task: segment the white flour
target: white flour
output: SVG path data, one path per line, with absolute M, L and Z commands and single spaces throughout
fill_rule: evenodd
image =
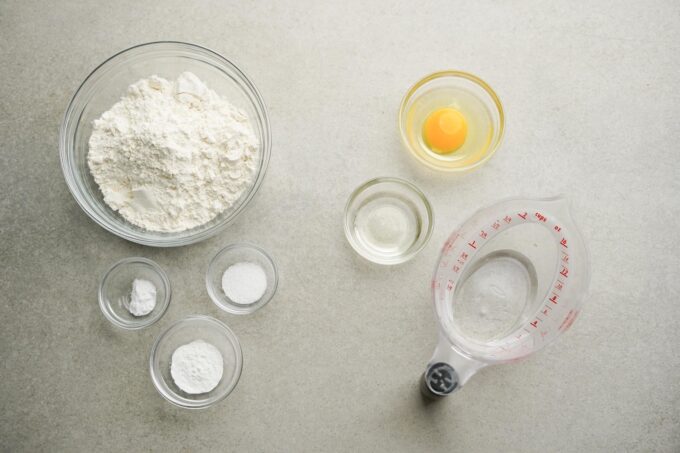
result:
M 223 359 L 219 350 L 214 346 L 202 340 L 197 340 L 190 343 L 180 346 L 173 352 L 171 360 L 171 375 L 176 385 L 183 391 L 189 394 L 198 394 L 210 392 L 218 385 L 223 375 Z
M 156 305 L 157 290 L 153 283 L 147 280 L 141 279 L 133 279 L 132 289 L 129 300 L 129 305 L 126 307 L 131 314 L 135 316 L 144 316 L 152 312 Z
M 99 186 L 106 203 L 131 223 L 148 230 L 166 232 L 183 231 L 206 223 L 234 204 L 252 184 L 259 161 L 259 143 L 246 114 L 232 105 L 208 87 L 192 73 L 184 72 L 174 82 L 155 76 L 141 80 L 130 86 L 125 96 L 93 123 L 93 131 L 89 141 L 88 164 L 92 175 Z

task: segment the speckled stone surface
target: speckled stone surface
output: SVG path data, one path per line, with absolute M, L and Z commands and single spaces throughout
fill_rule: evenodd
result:
M 485 452 L 680 451 L 680 234 L 680 167 L 676 150 L 680 137 L 680 4 L 675 1 L 632 2 L 428 1 L 418 2 L 216 1 L 4 2 L 0 3 L 0 451 L 16 451 Z M 208 46 L 239 64 L 259 87 L 270 111 L 274 144 L 269 174 L 253 204 L 225 233 L 197 245 L 165 251 L 134 245 L 105 232 L 82 213 L 64 183 L 58 158 L 58 129 L 68 101 L 86 75 L 105 58 L 131 45 L 161 39 L 182 40 Z M 441 244 L 452 229 L 478 208 L 508 196 L 543 196 L 566 193 L 592 254 L 592 291 L 576 325 L 554 345 L 521 363 L 483 369 L 457 395 L 436 404 L 423 404 L 417 382 L 436 342 L 428 281 Z M 478 73 L 494 87 L 506 106 L 508 129 L 501 151 L 481 170 L 459 178 L 425 170 L 402 149 L 396 129 L 396 114 L 402 95 L 420 76 L 447 67 Z M 153 388 L 146 364 L 153 339 L 173 321 L 194 313 L 213 315 L 229 324 L 242 341 L 245 359 L 242 380 L 226 401 L 202 412 L 181 410 L 164 401 Z M 429 196 L 437 215 L 432 241 L 412 262 L 395 267 L 380 267 L 361 260 L 348 246 L 342 232 L 342 208 L 353 187 L 379 174 L 399 176 L 415 182 Z M 161 322 L 141 332 L 121 332 L 106 322 L 96 303 L 97 278 L 116 260 L 134 254 L 154 259 L 168 271 L 174 290 L 172 305 Z M 219 312 L 206 295 L 203 278 L 209 259 L 222 245 L 248 239 L 267 249 L 278 261 L 282 280 L 274 301 L 253 316 L 237 317 Z

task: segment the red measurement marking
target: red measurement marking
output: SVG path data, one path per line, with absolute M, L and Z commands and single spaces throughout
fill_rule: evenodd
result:
M 567 243 L 567 242 L 566 238 L 562 238 L 562 241 L 561 239 L 560 243 L 564 248 L 568 248 Z
M 557 225 L 555 225 L 554 228 L 555 231 L 559 232 L 561 231 L 561 227 Z
M 576 318 L 579 312 L 574 310 L 570 310 L 565 317 L 563 321 L 559 327 L 559 330 L 564 331 L 566 331 L 572 325 Z
M 555 286 L 556 290 L 562 291 L 561 290 L 563 289 L 563 284 L 559 282 L 557 282 Z
M 470 256 L 465 252 L 463 251 L 460 255 L 460 259 L 465 260 Z
M 550 306 L 546 304 L 547 305 L 543 305 L 547 308 L 546 309 L 552 310 L 552 306 L 551 308 Z
M 543 310 L 542 313 L 547 316 L 549 312 L 549 311 L 547 308 Z
M 431 288 L 434 289 L 439 287 L 439 284 L 437 280 L 432 280 L 431 283 Z
M 467 244 L 474 249 L 478 248 L 476 246 L 476 241 L 472 241 Z
M 442 260 L 440 264 L 440 267 L 444 268 L 448 266 L 449 261 L 447 260 Z
M 499 229 L 501 225 L 499 221 L 498 220 L 492 224 L 492 227 L 494 230 L 498 230 Z
M 568 272 L 569 272 L 567 267 L 561 265 L 562 269 L 560 272 L 561 275 L 566 278 L 567 276 L 568 278 Z
M 544 215 L 539 212 L 537 212 L 536 211 L 535 216 L 538 220 L 542 222 L 546 222 L 547 220 L 547 219 Z
M 557 295 L 553 295 L 550 299 L 549 297 L 549 301 L 553 303 L 553 304 L 557 304 L 558 302 L 558 297 Z
M 507 223 L 511 223 L 512 219 L 510 216 L 506 216 L 502 219 Z
M 563 262 L 568 263 L 569 259 L 569 255 L 566 252 L 562 251 L 563 255 L 562 260 Z
M 447 290 L 451 291 L 455 285 L 455 284 L 456 283 L 449 279 L 447 285 Z
M 452 241 L 446 241 L 442 249 L 442 253 L 444 254 L 448 254 L 452 248 L 453 246 L 453 245 Z
M 458 265 L 454 265 L 452 268 L 453 272 L 459 273 L 458 272 L 460 271 L 460 267 Z
M 522 213 L 518 213 L 518 216 L 525 220 L 527 219 L 528 213 L 526 212 Z
M 537 325 L 539 321 L 538 320 L 537 318 L 536 320 L 535 320 L 529 324 L 531 325 L 535 328 L 537 328 Z
M 488 237 L 488 233 L 486 233 L 483 229 L 480 233 L 480 237 L 483 239 L 486 239 Z

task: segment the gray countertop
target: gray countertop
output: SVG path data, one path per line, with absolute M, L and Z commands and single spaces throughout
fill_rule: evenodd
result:
M 0 451 L 79 451 L 138 450 L 468 452 L 507 451 L 680 451 L 680 234 L 680 168 L 676 149 L 680 139 L 680 4 L 675 1 L 633 2 L 428 1 L 424 2 L 213 1 L 5 2 L 0 2 L 0 336 Z M 58 158 L 58 129 L 68 101 L 86 75 L 111 54 L 138 43 L 167 39 L 206 45 L 236 62 L 251 76 L 269 106 L 274 144 L 268 175 L 250 208 L 225 232 L 197 245 L 165 250 L 142 247 L 117 238 L 96 225 L 79 209 L 64 183 Z M 454 396 L 434 404 L 422 403 L 417 382 L 436 343 L 429 282 L 440 247 L 450 232 L 478 208 L 510 196 L 538 197 L 566 193 L 590 248 L 592 264 L 591 290 L 582 314 L 571 330 L 554 344 L 521 363 L 485 368 Z M 443 175 L 424 169 L 402 149 L 396 127 L 397 106 L 408 87 L 426 73 L 448 68 L 468 70 L 490 82 L 504 102 L 509 126 L 501 150 L 483 169 L 464 176 Z M 194 313 L 210 314 L 229 324 L 242 341 L 245 360 L 242 380 L 227 400 L 205 411 L 184 411 L 162 400 L 151 383 L 146 362 L 153 339 L 173 321 Z M 429 196 L 437 216 L 432 241 L 414 260 L 396 267 L 374 266 L 354 255 L 342 233 L 342 211 L 348 195 L 359 183 L 378 175 L 395 175 L 414 181 Z M 160 322 L 141 332 L 118 331 L 103 318 L 96 301 L 97 278 L 115 261 L 134 254 L 154 259 L 167 270 L 175 290 L 169 310 Z M 222 246 L 238 240 L 252 240 L 276 256 L 282 277 L 276 299 L 254 315 L 239 317 L 221 313 L 208 299 L 203 280 L 209 258 Z

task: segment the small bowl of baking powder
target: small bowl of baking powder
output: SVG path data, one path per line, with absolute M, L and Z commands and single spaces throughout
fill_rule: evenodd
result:
M 238 243 L 227 246 L 220 250 L 210 262 L 206 276 L 206 285 L 208 293 L 212 300 L 220 309 L 233 314 L 250 314 L 261 308 L 269 302 L 275 294 L 278 284 L 278 270 L 271 256 L 259 247 L 248 243 Z
M 111 323 L 118 327 L 129 330 L 137 330 L 150 326 L 159 320 L 165 314 L 171 299 L 171 289 L 169 280 L 166 274 L 160 266 L 151 260 L 140 257 L 130 257 L 117 262 L 105 273 L 100 282 L 98 293 L 99 304 L 103 314 Z
M 194 315 L 183 319 L 173 324 L 160 334 L 152 348 L 150 355 L 150 373 L 154 385 L 161 396 L 173 404 L 183 408 L 194 409 L 206 408 L 226 398 L 236 386 L 241 376 L 243 361 L 241 346 L 235 334 L 223 323 L 211 317 L 199 315 Z

